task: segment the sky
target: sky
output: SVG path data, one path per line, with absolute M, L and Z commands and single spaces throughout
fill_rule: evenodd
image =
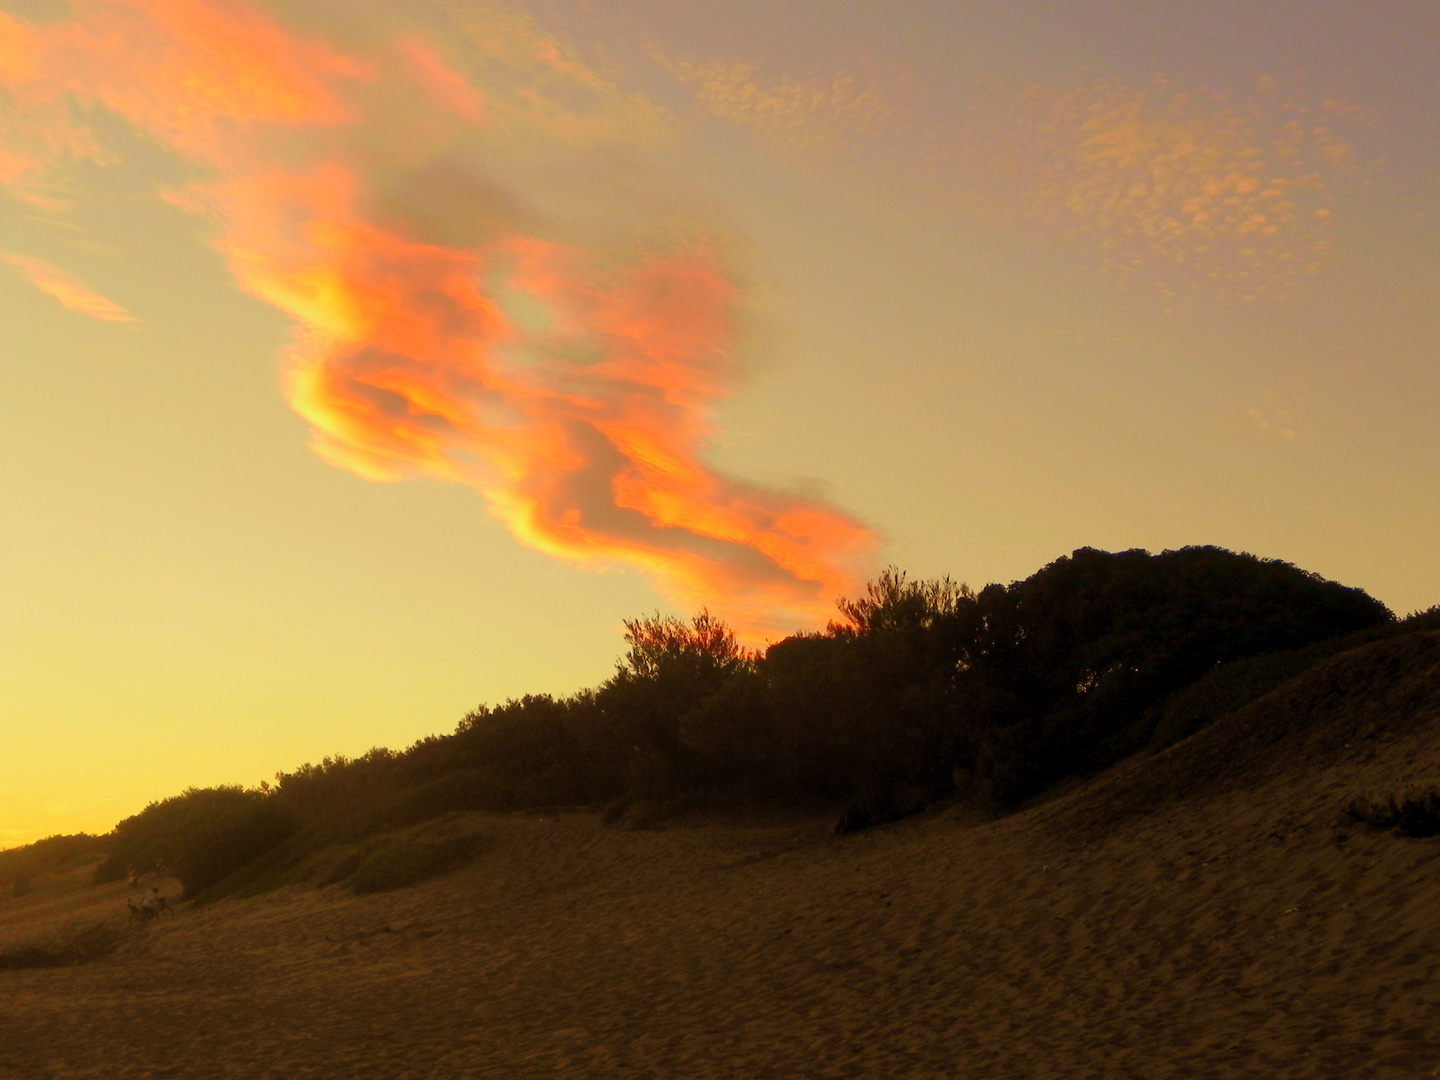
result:
M 982 585 L 1020 579 L 1078 547 L 1161 550 L 1206 543 L 1282 560 L 1367 591 L 1401 615 L 1440 603 L 1440 75 L 1440 8 L 1430 1 L 1225 3 L 1045 2 L 538 0 L 508 4 L 451 0 L 0 0 L 0 847 L 59 832 L 98 831 L 185 787 L 257 782 L 306 762 L 449 731 L 475 705 L 596 685 L 613 671 L 627 617 L 710 608 L 754 645 L 820 626 L 883 565 Z

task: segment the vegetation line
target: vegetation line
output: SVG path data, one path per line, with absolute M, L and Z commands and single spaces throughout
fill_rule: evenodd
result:
M 369 839 L 456 812 L 575 805 L 609 806 L 606 819 L 644 824 L 687 805 L 833 804 L 843 832 L 904 816 L 953 791 L 998 814 L 1071 776 L 1098 771 L 1124 756 L 1173 744 L 1337 652 L 1392 634 L 1440 628 L 1440 607 L 1402 621 L 1369 595 L 1283 563 L 1208 546 L 1158 553 L 1080 549 L 1019 582 L 974 590 L 950 580 L 912 581 L 892 567 L 867 586 L 865 596 L 839 601 L 839 618 L 821 631 L 795 635 L 756 653 L 742 648 L 726 626 L 704 610 L 689 621 L 659 614 L 626 622 L 627 651 L 603 685 L 562 698 L 536 694 L 470 712 L 452 734 L 425 738 L 402 752 L 376 748 L 358 759 L 337 757 L 277 775 L 275 785 L 194 789 L 151 805 L 106 836 L 97 881 L 118 880 L 128 868 L 162 861 L 174 869 L 191 899 L 257 892 L 316 873 L 319 852 L 351 844 L 347 861 L 324 872 L 359 889 L 392 887 L 453 866 L 477 849 L 472 837 L 388 847 Z M 59 837 L 0 855 L 0 881 L 21 877 L 77 839 Z

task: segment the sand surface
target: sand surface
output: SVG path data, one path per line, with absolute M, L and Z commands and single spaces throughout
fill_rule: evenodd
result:
M 1337 812 L 1349 792 L 1440 776 L 1440 636 L 1330 665 L 1156 758 L 1129 761 L 1063 796 L 995 822 L 957 805 L 855 836 L 835 837 L 827 820 L 683 820 L 643 832 L 612 828 L 584 813 L 471 818 L 492 842 L 470 866 L 421 886 L 359 899 L 341 890 L 298 887 L 131 927 L 116 954 L 69 969 L 0 971 L 0 1076 L 9 1077 L 1097 1077 L 1402 1077 L 1440 1073 L 1440 843 L 1358 826 Z M 39 895 L 0 902 L 0 942 L 64 915 L 57 902 Z M 111 885 L 84 894 L 123 913 L 123 890 Z

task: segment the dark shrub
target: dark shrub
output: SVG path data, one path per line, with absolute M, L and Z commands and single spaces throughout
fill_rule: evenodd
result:
M 496 809 L 503 800 L 500 794 L 503 787 L 492 770 L 462 769 L 442 776 L 419 787 L 405 792 L 386 816 L 387 822 L 396 827 L 412 825 L 437 818 L 451 812 Z
M 697 763 L 679 736 L 682 718 L 720 691 L 732 680 L 752 670 L 758 657 L 739 646 L 732 632 L 719 620 L 703 610 L 688 622 L 662 615 L 627 621 L 625 639 L 631 647 L 613 675 L 591 697 L 593 721 L 584 732 L 594 761 L 602 763 L 612 783 L 619 781 L 621 791 L 630 791 L 653 800 L 675 796 L 698 780 Z
M 1431 837 L 1440 832 L 1440 785 L 1431 784 L 1396 793 L 1369 794 L 1352 798 L 1344 808 L 1350 817 L 1377 827 L 1392 828 L 1405 835 L 1416 837 Z
M 121 879 L 128 866 L 150 866 L 163 861 L 181 881 L 187 896 L 192 896 L 222 880 L 279 844 L 296 830 L 294 818 L 264 793 L 235 786 L 188 790 L 181 795 L 152 804 L 139 814 L 120 822 L 113 835 L 110 856 L 97 868 L 96 882 Z
M 82 833 L 71 835 L 54 835 L 21 847 L 0 851 L 0 882 L 14 881 L 20 878 L 31 878 L 74 864 L 87 857 L 95 857 L 103 848 L 103 838 Z
M 1359 590 L 1349 589 L 1284 564 L 1212 548 L 1190 548 L 1154 556 L 1140 550 L 1111 554 L 1084 548 L 1009 586 L 991 585 L 979 594 L 948 580 L 911 582 L 894 567 L 884 572 L 858 600 L 839 603 L 846 623 L 783 640 L 681 715 L 673 754 L 689 782 L 741 788 L 779 798 L 832 798 L 850 805 L 842 826 L 847 830 L 913 813 L 966 777 L 967 795 L 996 810 L 1015 805 L 1069 774 L 1100 769 L 1151 739 L 1162 719 L 1159 703 L 1219 665 L 1267 652 L 1275 655 L 1389 621 L 1390 612 Z M 1213 717 L 1214 711 L 1302 670 L 1314 657 L 1259 663 L 1172 707 L 1159 738 L 1172 739 Z M 671 715 L 686 703 L 673 698 L 658 713 Z
M 434 797 L 459 799 L 452 809 L 507 809 L 526 806 L 584 802 L 603 794 L 604 784 L 597 785 L 597 776 L 605 771 L 604 760 L 586 752 L 581 741 L 582 718 L 589 706 L 583 696 L 559 701 L 548 695 L 528 695 L 493 709 L 480 708 L 467 715 L 440 755 L 430 751 L 428 768 L 443 772 L 462 768 L 470 778 L 438 790 Z
M 393 795 L 400 783 L 400 755 L 393 751 L 376 747 L 356 759 L 340 755 L 325 758 L 320 764 L 306 763 L 292 772 L 276 774 L 277 786 L 271 791 L 267 785 L 261 785 L 275 800 L 275 804 L 300 825 L 322 819 L 368 819 L 380 805 Z
M 973 756 L 976 777 L 1000 805 L 1011 805 L 1069 773 L 1099 769 L 1148 741 L 1159 718 L 1150 707 L 1218 665 L 1261 653 L 1293 649 L 1394 619 L 1389 610 L 1360 590 L 1342 586 L 1284 563 L 1207 546 L 1152 555 L 1140 550 L 1111 554 L 1083 548 L 1009 587 L 991 586 L 958 610 L 959 670 L 956 698 L 957 718 Z
M 949 709 L 955 654 L 950 624 L 958 606 L 974 596 L 966 587 L 947 580 L 912 582 L 892 567 L 868 586 L 864 598 L 839 603 L 847 624 L 833 624 L 822 633 L 797 635 L 770 646 L 764 657 L 682 718 L 680 735 L 685 746 L 703 763 L 709 781 L 744 786 L 759 797 L 854 801 L 852 820 L 881 821 L 904 815 L 948 788 L 957 747 Z

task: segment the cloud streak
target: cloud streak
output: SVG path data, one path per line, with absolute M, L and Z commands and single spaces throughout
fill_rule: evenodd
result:
M 238 0 L 75 0 L 70 20 L 40 26 L 0 15 L 0 75 L 16 106 L 3 131 L 8 183 L 34 194 L 80 159 L 104 162 L 113 152 L 84 109 L 116 115 L 201 168 L 206 178 L 165 194 L 173 203 L 217 223 L 217 245 L 242 287 L 293 316 L 297 330 L 283 376 L 288 401 L 312 424 L 315 451 L 328 461 L 377 482 L 424 476 L 472 486 L 520 541 L 570 562 L 639 567 L 679 606 L 709 604 L 754 640 L 822 622 L 869 569 L 878 538 L 860 522 L 821 502 L 727 478 L 705 464 L 715 406 L 734 386 L 743 299 L 725 263 L 723 235 L 697 222 L 696 200 L 644 167 L 645 148 L 666 131 L 658 109 L 599 78 L 524 17 L 496 5 L 455 17 L 438 5 L 394 4 L 327 22 L 323 7 L 284 7 L 308 28 L 304 34 Z
M 1016 94 L 991 93 L 967 130 L 950 144 L 949 161 L 967 201 L 1035 238 L 1090 250 L 1100 271 L 1123 284 L 1145 283 L 1170 297 L 1201 293 L 1232 302 L 1283 298 L 1320 270 L 1330 249 L 1335 181 L 1359 168 L 1353 137 L 1369 119 L 1357 108 L 1333 99 L 1314 101 L 1297 88 L 1282 89 L 1273 79 L 1258 79 L 1253 92 L 1242 95 L 1215 94 L 1157 79 L 1147 87 L 1102 78 L 1074 86 L 1029 85 Z
M 975 91 L 968 105 L 942 118 L 908 115 L 900 106 L 902 81 L 842 73 L 823 79 L 764 78 L 750 62 L 684 61 L 652 47 L 650 56 L 691 93 L 699 108 L 774 145 L 795 149 L 843 147 L 873 156 L 879 139 L 904 130 L 915 143 L 904 152 L 914 156 L 907 180 L 968 211 L 1046 244 L 1081 250 L 1097 270 L 1123 286 L 1151 287 L 1170 299 L 1194 295 L 1239 302 L 1287 297 L 1323 267 L 1330 250 L 1338 182 L 1363 170 L 1356 140 L 1373 118 L 1351 104 L 1262 77 L 1243 93 L 1221 94 L 1158 77 L 1145 86 L 1100 77 L 1067 84 L 992 85 Z M 882 153 L 890 161 L 901 149 L 891 140 Z
M 138 321 L 122 307 L 88 288 L 71 275 L 47 262 L 31 257 L 0 250 L 0 260 L 10 264 L 36 288 L 56 300 L 67 309 L 104 321 L 117 322 L 133 322 Z

